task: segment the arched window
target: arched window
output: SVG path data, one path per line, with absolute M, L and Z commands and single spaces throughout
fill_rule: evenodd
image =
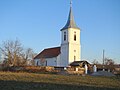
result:
M 47 59 L 46 61 L 46 67 L 47 65 Z
M 76 32 L 74 32 L 74 41 L 76 41 Z
M 39 61 L 37 61 L 36 66 L 39 66 Z
M 66 41 L 66 32 L 64 32 L 64 41 Z

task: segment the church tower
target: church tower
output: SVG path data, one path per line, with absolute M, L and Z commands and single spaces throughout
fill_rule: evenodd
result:
M 75 22 L 72 10 L 72 2 L 70 2 L 70 9 L 68 19 L 66 24 L 61 30 L 61 64 L 64 68 L 65 67 L 69 66 L 69 64 L 75 61 L 80 61 L 81 59 L 81 52 L 80 37 L 80 28 L 78 27 L 77 26 Z

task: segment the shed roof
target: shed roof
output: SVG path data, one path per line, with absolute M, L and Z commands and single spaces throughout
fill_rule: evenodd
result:
M 75 61 L 71 63 L 70 66 L 80 66 L 81 64 L 85 65 L 86 63 L 87 65 L 90 64 L 86 61 Z

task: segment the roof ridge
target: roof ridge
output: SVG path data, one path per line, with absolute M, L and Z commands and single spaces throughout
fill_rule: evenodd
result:
M 48 48 L 43 49 L 45 50 L 49 49 L 60 48 L 60 46 L 58 47 L 52 47 L 50 48 L 51 47 Z

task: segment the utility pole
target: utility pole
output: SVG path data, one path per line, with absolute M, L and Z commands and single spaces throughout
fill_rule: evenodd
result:
M 105 50 L 103 48 L 103 71 L 105 71 L 104 67 L 105 55 Z

